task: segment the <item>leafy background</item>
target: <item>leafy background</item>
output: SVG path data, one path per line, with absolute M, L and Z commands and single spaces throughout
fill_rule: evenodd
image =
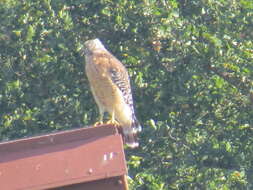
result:
M 53 0 L 0 0 L 0 140 L 3 141 L 61 130 L 86 126 L 96 121 L 98 112 L 91 94 L 84 71 L 84 60 L 80 53 L 84 41 L 93 38 L 100 38 L 107 48 L 125 64 L 131 76 L 136 110 L 144 129 L 140 136 L 140 147 L 135 150 L 126 150 L 129 170 L 129 180 L 131 189 L 171 190 L 192 189 L 208 189 L 212 190 L 253 189 L 253 46 L 253 2 L 249 0 L 171 0 L 167 1 L 143 0 L 138 1 L 128 0 Z

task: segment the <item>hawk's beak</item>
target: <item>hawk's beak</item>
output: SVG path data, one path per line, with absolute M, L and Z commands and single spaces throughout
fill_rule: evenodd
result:
M 78 51 L 79 51 L 81 56 L 85 56 L 86 51 L 86 47 L 85 46 L 81 46 Z

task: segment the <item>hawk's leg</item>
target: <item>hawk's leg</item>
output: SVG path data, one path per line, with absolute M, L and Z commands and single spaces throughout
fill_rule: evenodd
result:
M 111 114 L 111 116 L 110 120 L 105 123 L 108 124 L 112 124 L 118 126 L 119 126 L 119 124 L 115 119 L 115 115 L 114 110 Z
M 103 120 L 104 112 L 102 109 L 99 109 L 99 121 L 94 124 L 94 126 L 102 125 L 103 124 Z

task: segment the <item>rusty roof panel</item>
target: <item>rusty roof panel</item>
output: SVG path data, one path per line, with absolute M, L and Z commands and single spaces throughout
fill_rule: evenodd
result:
M 100 180 L 94 181 L 89 182 L 85 183 L 76 184 L 63 187 L 61 187 L 50 189 L 51 190 L 127 190 L 128 188 L 127 182 L 125 176 L 116 176 L 118 177 L 114 177 Z
M 112 135 L 117 133 L 117 128 L 111 125 L 102 125 L 98 127 L 89 127 L 76 129 L 53 133 L 47 134 L 40 136 L 31 137 L 17 140 L 4 142 L 0 143 L 0 154 L 4 154 L 6 151 L 8 155 L 10 151 L 12 151 L 16 152 L 20 150 L 23 151 L 24 149 L 28 149 L 30 150 L 34 148 L 40 148 L 44 146 L 48 146 L 51 145 L 64 143 L 74 141 L 86 139 L 86 140 L 91 139 L 97 139 L 105 136 Z M 32 144 L 30 143 L 33 142 Z
M 84 129 L 80 129 L 56 133 L 37 137 L 2 143 L 0 145 L 0 179 L 1 189 L 15 190 L 20 189 L 20 190 L 24 189 L 28 190 L 35 189 L 41 189 L 52 188 L 102 179 L 125 175 L 127 172 L 123 149 L 122 146 L 122 138 L 117 132 L 114 126 L 103 126 Z

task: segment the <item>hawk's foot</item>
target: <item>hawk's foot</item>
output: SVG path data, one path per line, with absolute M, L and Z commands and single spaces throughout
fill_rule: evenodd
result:
M 94 122 L 94 126 L 97 126 L 105 124 L 102 122 L 104 121 L 99 121 L 95 123 Z
M 110 120 L 105 123 L 107 124 L 111 124 L 117 126 L 121 125 L 115 120 L 110 119 Z

